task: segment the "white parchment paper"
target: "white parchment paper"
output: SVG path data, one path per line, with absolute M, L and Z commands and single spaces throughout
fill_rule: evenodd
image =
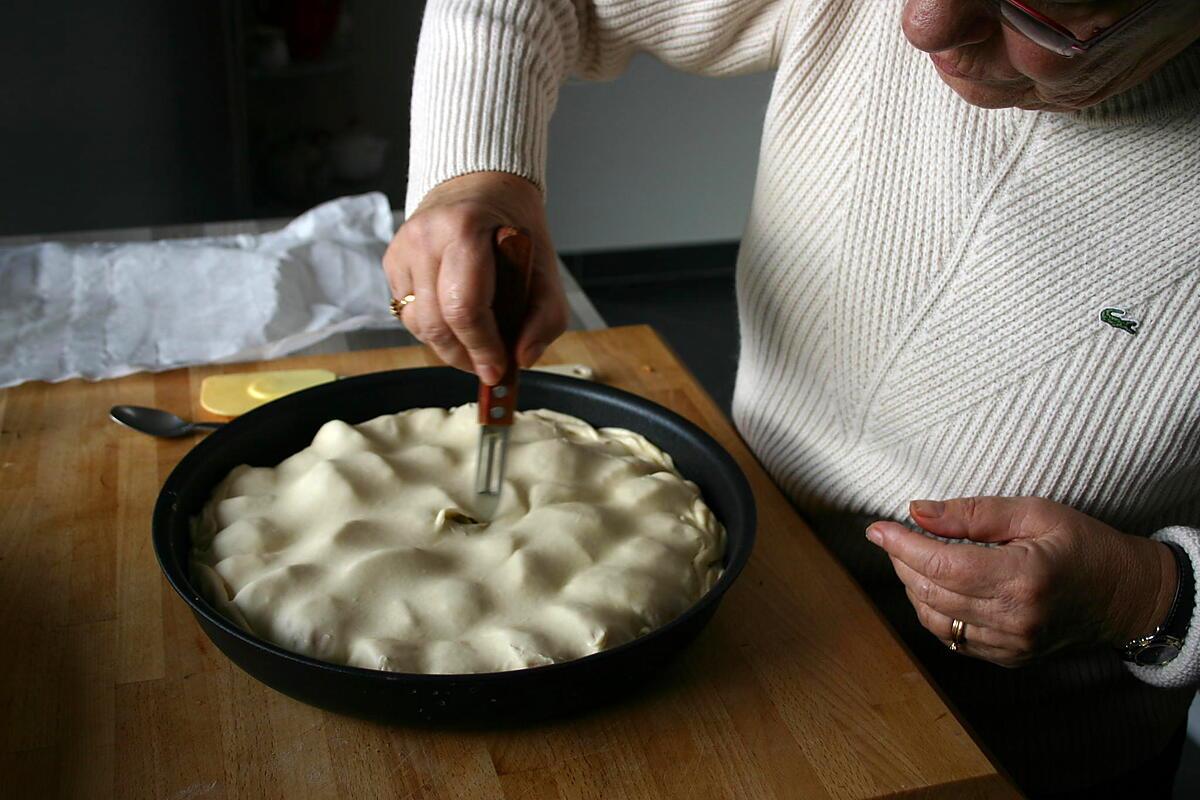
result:
M 308 346 L 339 332 L 397 324 L 388 311 L 389 292 L 379 263 L 394 228 L 387 197 L 374 193 L 337 199 L 306 212 L 281 230 L 263 234 L 145 242 L 72 244 L 48 243 L 0 249 L 0 388 L 32 380 L 101 379 L 196 364 L 272 359 Z

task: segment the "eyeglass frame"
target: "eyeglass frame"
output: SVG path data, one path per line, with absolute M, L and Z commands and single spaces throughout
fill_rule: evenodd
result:
M 1125 29 L 1149 9 L 1157 4 L 1158 0 L 1147 0 L 1136 9 L 1088 38 L 1082 40 L 1075 36 L 1073 32 L 1060 23 L 1025 4 L 1022 0 L 990 0 L 993 4 L 1001 7 L 1001 18 L 1020 33 L 1041 47 L 1064 57 L 1071 58 L 1087 52 L 1113 35 Z M 1064 44 L 1056 47 L 1034 38 L 1011 22 L 1004 13 L 1003 8 L 1008 8 L 1023 16 L 1053 39 L 1059 40 Z

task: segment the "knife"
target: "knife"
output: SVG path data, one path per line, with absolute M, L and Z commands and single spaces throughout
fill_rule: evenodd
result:
M 499 382 L 492 387 L 480 382 L 478 396 L 480 433 L 476 469 L 476 515 L 482 521 L 490 521 L 498 508 L 505 470 L 510 431 L 516 406 L 519 371 L 516 360 L 516 343 L 525 317 L 532 260 L 532 241 L 527 233 L 506 225 L 498 229 L 494 236 L 495 286 L 492 308 L 507 357 L 506 369 Z

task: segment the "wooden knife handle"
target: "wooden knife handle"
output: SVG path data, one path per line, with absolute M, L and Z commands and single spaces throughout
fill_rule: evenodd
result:
M 500 381 L 492 387 L 480 382 L 478 399 L 480 424 L 510 425 L 516 408 L 517 382 L 519 371 L 516 359 L 516 346 L 526 314 L 532 261 L 532 240 L 528 234 L 514 227 L 504 226 L 497 230 L 494 237 L 495 287 L 492 308 L 507 357 L 506 369 Z

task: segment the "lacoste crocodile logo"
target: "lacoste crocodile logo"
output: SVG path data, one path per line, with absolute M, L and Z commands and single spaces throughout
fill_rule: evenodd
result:
M 1127 312 L 1122 309 L 1113 307 L 1102 309 L 1099 316 L 1101 321 L 1113 327 L 1124 331 L 1132 335 L 1137 335 L 1138 331 L 1139 322 L 1134 320 L 1123 318 Z

